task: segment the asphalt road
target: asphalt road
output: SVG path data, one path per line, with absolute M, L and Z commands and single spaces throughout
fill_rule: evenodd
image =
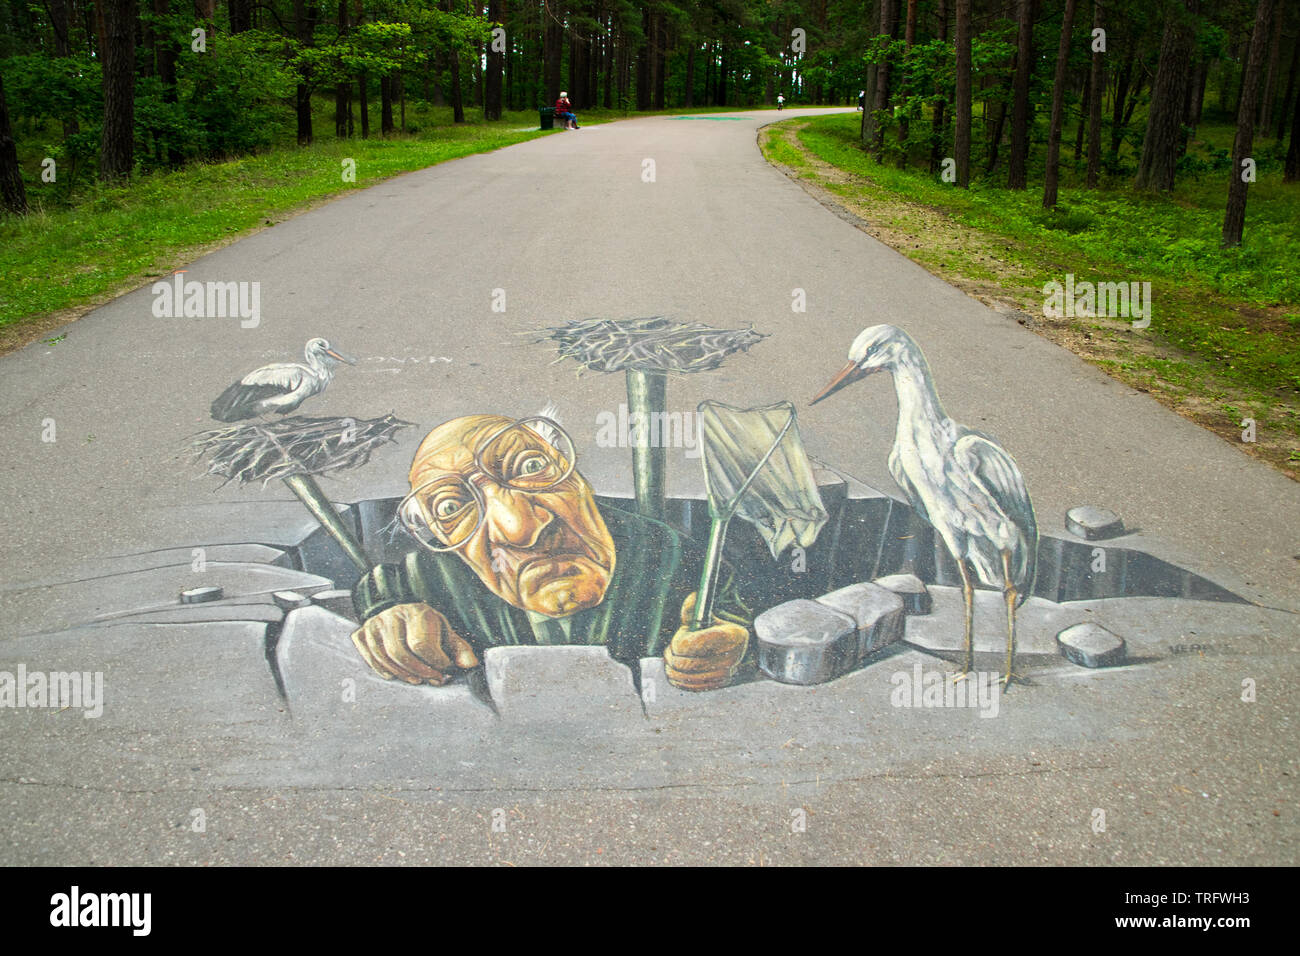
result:
M 1300 486 L 946 284 L 827 210 L 759 156 L 755 131 L 777 117 L 768 112 L 716 117 L 638 119 L 568 132 L 398 177 L 286 221 L 192 263 L 185 279 L 261 283 L 261 323 L 246 330 L 236 318 L 155 318 L 148 286 L 117 299 L 70 326 L 59 345 L 35 344 L 0 360 L 1 592 L 61 579 L 107 555 L 208 541 L 222 526 L 222 503 L 289 498 L 283 488 L 214 490 L 186 449 L 191 436 L 209 426 L 209 401 L 251 367 L 296 356 L 313 335 L 359 357 L 304 413 L 370 417 L 392 412 L 421 426 L 327 489 L 340 502 L 403 493 L 411 453 L 427 427 L 468 412 L 528 415 L 552 401 L 578 445 L 579 467 L 599 488 L 627 487 L 627 454 L 596 447 L 597 416 L 626 401 L 623 376 L 580 375 L 525 333 L 578 318 L 662 315 L 729 328 L 751 325 L 770 336 L 717 371 L 670 381 L 669 410 L 688 411 L 706 397 L 744 406 L 794 399 L 809 451 L 873 486 L 895 492 L 885 464 L 896 420 L 892 389 L 875 378 L 810 409 L 806 403 L 839 369 L 858 330 L 884 321 L 905 328 L 925 350 L 949 415 L 998 438 L 1020 462 L 1044 531 L 1060 533 L 1066 509 L 1086 503 L 1113 509 L 1171 560 L 1264 605 L 1300 611 Z M 1213 667 L 1181 671 L 1150 698 L 1132 700 L 1163 727 L 1148 737 L 978 763 L 954 753 L 887 773 L 798 784 L 813 824 L 792 835 L 785 796 L 705 787 L 401 795 L 355 788 L 233 788 L 204 797 L 228 820 L 227 838 L 198 842 L 173 835 L 192 800 L 183 781 L 87 788 L 74 779 L 35 787 L 0 765 L 0 828 L 7 832 L 3 862 L 526 861 L 609 862 L 1296 862 L 1294 702 L 1298 626 L 1251 669 L 1261 688 L 1259 710 L 1234 717 L 1207 702 L 1225 680 Z M 1086 822 L 1100 792 L 1141 803 L 1127 830 L 1100 838 Z M 0 592 L 0 635 L 38 633 L 48 619 L 29 599 L 7 606 Z M 493 838 L 483 815 L 522 803 L 515 847 Z M 698 462 L 671 458 L 670 490 L 698 482 Z M 1191 766 L 1215 783 L 1184 801 Z M 432 802 L 442 806 L 440 828 L 420 826 Z M 806 294 L 807 312 L 791 311 L 795 289 Z

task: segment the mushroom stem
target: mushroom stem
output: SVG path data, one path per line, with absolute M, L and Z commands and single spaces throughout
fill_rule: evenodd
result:
M 648 372 L 627 368 L 626 374 L 629 414 L 629 421 L 640 421 L 642 425 L 632 445 L 635 493 L 638 511 L 644 515 L 663 522 L 666 515 L 666 453 L 661 442 L 655 440 L 655 425 L 661 423 L 666 401 L 666 374 L 659 372 Z
M 324 529 L 341 547 L 346 555 L 363 574 L 371 570 L 371 564 L 351 530 L 337 512 L 328 498 L 309 474 L 288 475 L 283 480 L 308 509 Z

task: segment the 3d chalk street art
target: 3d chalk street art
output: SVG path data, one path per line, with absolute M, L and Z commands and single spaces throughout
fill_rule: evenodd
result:
M 655 318 L 588 319 L 538 331 L 524 348 L 532 360 L 570 362 L 578 375 L 625 375 L 627 407 L 618 440 L 599 441 L 564 420 L 562 396 L 537 396 L 532 416 L 456 406 L 454 396 L 437 395 L 428 409 L 396 409 L 380 418 L 311 417 L 301 410 L 348 358 L 320 337 L 306 343 L 306 362 L 269 365 L 243 376 L 211 404 L 217 427 L 177 439 L 189 449 L 199 480 L 252 493 L 285 485 L 301 506 L 249 502 L 220 541 L 159 542 L 158 551 L 118 557 L 118 567 L 81 583 L 97 596 L 65 613 L 64 631 L 184 624 L 189 637 L 166 654 L 204 645 L 218 656 L 188 693 L 215 694 L 222 682 L 262 674 L 286 726 L 268 735 L 309 733 L 316 742 L 301 771 L 308 776 L 428 772 L 466 780 L 479 772 L 563 781 L 607 773 L 581 759 L 595 726 L 631 775 L 673 780 L 710 770 L 754 775 L 745 755 L 763 752 L 765 767 L 798 765 L 774 738 L 796 725 L 836 742 L 887 732 L 894 749 L 928 746 L 918 730 L 937 718 L 951 734 L 972 725 L 985 742 L 1031 736 L 1067 743 L 1089 728 L 1121 725 L 1133 712 L 1124 687 L 1106 674 L 1158 674 L 1188 632 L 1226 633 L 1244 613 L 1275 614 L 1174 563 L 1097 501 L 1058 515 L 1038 515 L 1010 450 L 947 417 L 921 347 L 902 329 L 885 324 L 865 329 L 845 352 L 824 348 L 824 391 L 758 407 L 736 407 L 725 393 L 698 403 L 690 436 L 671 435 L 666 399 L 670 378 L 712 373 L 763 342 L 762 332 Z M 874 489 L 808 451 L 798 412 L 814 403 L 852 405 L 850 383 L 888 371 L 899 406 L 894 444 L 880 449 L 898 488 Z M 333 475 L 403 469 L 405 492 L 337 502 L 323 489 Z M 616 457 L 630 494 L 587 479 L 586 456 Z M 667 495 L 669 467 L 683 469 L 694 493 Z M 409 461 L 394 451 L 411 429 L 424 433 Z M 237 695 L 220 703 L 229 721 L 245 706 Z M 208 561 L 204 586 L 195 587 L 192 563 Z M 365 388 L 365 379 L 351 374 L 337 389 Z M 696 455 L 668 455 L 673 445 L 695 448 Z M 533 744 L 546 760 L 522 755 Z
M 285 480 L 323 531 L 297 550 L 303 570 L 331 571 L 331 587 L 300 592 L 314 617 L 292 607 L 267 652 L 283 688 L 304 688 L 292 651 L 305 640 L 332 640 L 378 678 L 413 685 L 474 683 L 492 704 L 493 653 L 515 648 L 600 648 L 639 695 L 660 671 L 668 687 L 700 693 L 765 681 L 817 685 L 885 661 L 902 646 L 924 649 L 956 684 L 996 640 L 975 587 L 998 597 L 1005 618 L 1003 682 L 1060 659 L 1085 668 L 1129 663 L 1125 639 L 1071 605 L 1141 596 L 1239 601 L 1234 595 L 1139 551 L 1040 535 L 1028 491 L 1013 459 L 995 440 L 947 419 L 920 347 L 902 330 L 889 326 L 868 327 L 851 346 L 848 364 L 813 401 L 818 402 L 876 371 L 891 372 L 900 415 L 888 466 L 903 495 L 894 499 L 808 459 L 793 403 L 744 410 L 710 399 L 697 412 L 705 494 L 698 501 L 665 499 L 666 447 L 650 436 L 663 425 L 668 377 L 709 372 L 762 339 L 753 329 L 725 330 L 656 318 L 627 320 L 591 319 L 541 331 L 538 338 L 588 371 L 626 374 L 634 500 L 605 497 L 584 478 L 574 441 L 559 421 L 544 415 L 517 419 L 476 408 L 437 424 L 426 434 L 409 466 L 409 493 L 400 500 L 355 503 L 348 513 L 337 512 L 312 476 L 365 465 L 407 422 L 397 419 L 322 419 L 288 415 L 329 383 L 335 363 L 349 360 L 321 338 L 307 343 L 305 364 L 273 364 L 248 374 L 213 403 L 214 419 L 252 422 L 200 435 L 194 444 L 211 474 L 247 485 Z M 956 584 L 962 616 L 950 633 L 921 623 L 934 613 L 934 596 Z M 1034 621 L 1030 638 L 1017 647 L 1017 614 Z M 1117 531 L 1094 522 L 1078 529 L 1086 540 Z M 330 550 L 340 551 L 352 568 L 339 575 Z

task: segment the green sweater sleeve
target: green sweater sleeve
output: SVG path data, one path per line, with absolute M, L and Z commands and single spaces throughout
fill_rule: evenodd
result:
M 406 564 L 380 564 L 362 576 L 352 589 L 353 605 L 359 619 L 363 622 L 387 609 L 400 604 L 415 603 L 421 600 L 412 587 Z

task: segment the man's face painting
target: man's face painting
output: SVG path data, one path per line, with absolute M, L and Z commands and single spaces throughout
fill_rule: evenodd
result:
M 575 470 L 557 484 L 551 484 L 569 468 L 569 460 L 533 428 L 499 416 L 471 416 L 444 423 L 430 433 L 417 451 L 410 476 L 420 514 L 436 537 L 446 545 L 456 545 L 456 552 L 492 592 L 516 607 L 552 616 L 565 616 L 601 603 L 615 564 L 614 545 L 587 483 Z M 483 468 L 475 464 L 476 450 Z

